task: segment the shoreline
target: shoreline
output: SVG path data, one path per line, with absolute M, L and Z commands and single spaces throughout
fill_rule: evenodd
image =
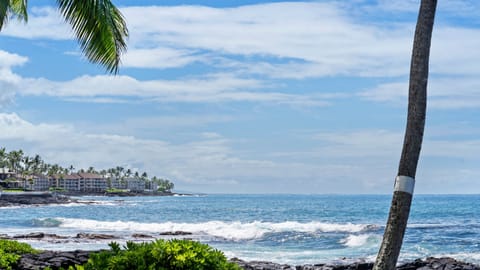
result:
M 85 264 L 91 254 L 100 251 L 86 251 L 82 250 L 68 251 L 51 251 L 45 250 L 35 254 L 26 254 L 22 255 L 14 270 L 27 270 L 42 269 L 49 266 L 52 270 L 56 270 L 61 268 L 66 269 L 70 266 Z M 237 258 L 230 258 L 229 261 L 234 263 L 244 270 L 371 270 L 373 267 L 373 262 L 358 261 L 353 263 L 345 264 L 312 264 L 294 265 L 282 264 L 266 261 L 247 261 Z M 428 257 L 401 264 L 396 267 L 397 270 L 415 270 L 419 269 L 424 270 L 479 270 L 480 266 L 473 264 L 456 260 L 450 257 L 444 257 L 438 258 L 432 257 Z
M 37 193 L 15 192 L 2 192 L 0 196 L 0 207 L 26 206 L 28 205 L 33 206 L 45 205 L 52 204 L 64 204 L 75 203 L 78 201 L 67 196 L 56 194 L 47 193 L 43 193 L 35 192 Z
M 47 250 L 39 249 L 40 254 L 27 254 L 23 255 L 19 262 L 19 268 L 13 269 L 41 269 L 48 267 L 55 269 L 62 267 L 65 269 L 72 265 L 85 263 L 88 259 L 89 254 L 101 251 L 108 247 L 105 243 L 105 248 L 94 250 L 71 250 L 67 251 L 57 250 Z M 262 260 L 248 261 L 235 257 L 228 259 L 240 266 L 244 270 L 371 270 L 373 266 L 373 262 L 360 258 L 343 262 L 337 261 L 329 263 L 307 264 L 285 264 Z M 97 233 L 84 233 L 80 232 L 75 235 L 70 236 L 39 232 L 27 233 L 29 234 L 12 235 L 0 234 L 0 239 L 5 239 L 23 242 L 28 240 L 32 241 L 47 241 L 61 245 L 63 243 L 71 241 L 86 241 L 103 242 L 124 241 L 126 238 L 116 235 Z M 397 266 L 397 270 L 480 270 L 480 266 L 476 264 L 466 262 L 450 257 L 427 257 L 413 260 L 402 263 Z M 153 234 L 133 233 L 129 236 L 135 242 L 141 242 L 150 241 L 164 237 L 177 237 L 187 239 L 193 233 L 181 231 L 172 231 Z
M 169 196 L 189 196 L 192 194 L 184 194 L 169 192 L 113 192 L 115 193 L 101 192 L 95 193 L 91 192 L 87 193 L 71 192 L 53 193 L 55 192 L 0 192 L 0 208 L 4 207 L 27 206 L 56 205 L 61 204 L 81 203 L 90 204 L 89 202 L 80 201 L 70 197 L 86 197 L 91 196 L 114 197 L 141 197 L 154 196 L 158 197 Z
M 246 261 L 263 260 L 284 264 L 316 264 L 320 263 L 343 264 L 356 262 L 360 260 L 371 261 L 375 257 L 382 228 L 377 215 L 373 215 L 360 203 L 365 197 L 335 197 L 318 199 L 318 204 L 308 204 L 312 198 L 266 196 L 262 197 L 242 196 L 233 197 L 208 195 L 204 198 L 135 197 L 131 198 L 96 196 L 71 197 L 80 202 L 67 205 L 35 206 L 26 205 L 2 210 L 2 233 L 11 235 L 38 232 L 53 233 L 75 239 L 38 240 L 17 239 L 22 242 L 26 242 L 39 249 L 63 251 L 76 250 L 97 250 L 106 248 L 110 241 L 122 242 L 126 240 L 136 241 L 131 234 L 137 232 L 151 235 L 153 239 L 138 239 L 138 241 L 150 241 L 156 238 L 169 239 L 173 236 L 159 236 L 158 233 L 177 230 L 185 230 L 194 234 L 186 237 L 209 244 L 224 251 L 229 258 L 237 257 Z M 462 207 L 467 204 L 472 212 L 479 210 L 475 198 L 462 199 L 459 203 L 454 205 L 452 215 L 438 215 L 436 204 L 448 201 L 441 197 L 420 201 L 425 203 L 418 208 L 427 211 L 428 215 L 415 217 L 406 236 L 408 244 L 400 259 L 402 263 L 426 256 L 442 257 L 447 256 L 463 261 L 480 265 L 480 260 L 476 234 L 479 222 L 469 215 L 456 216 L 455 206 Z M 76 238 L 77 233 L 103 233 L 116 235 L 117 239 L 107 240 L 92 240 Z M 312 219 L 312 210 L 319 209 L 317 205 L 324 205 L 328 209 L 342 209 L 341 212 L 334 211 L 326 213 L 325 218 Z M 379 212 L 385 210 L 376 204 L 371 208 Z M 347 204 L 352 207 L 338 208 Z M 370 201 L 366 200 L 366 205 L 371 206 Z

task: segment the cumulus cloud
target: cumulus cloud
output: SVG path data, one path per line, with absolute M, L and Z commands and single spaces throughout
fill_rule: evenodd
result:
M 17 90 L 16 85 L 21 81 L 21 77 L 16 74 L 12 72 L 12 68 L 17 66 L 21 66 L 27 62 L 29 58 L 1 50 L 0 51 L 0 110 L 13 102 Z
M 83 131 L 72 125 L 40 123 L 36 124 L 28 121 L 15 114 L 0 114 L 0 124 L 3 128 L 0 138 L 8 149 L 22 148 L 30 155 L 40 153 L 49 163 L 58 163 L 65 166 L 106 168 L 117 165 L 148 171 L 152 175 L 162 176 L 175 180 L 179 188 L 194 189 L 199 191 L 262 192 L 289 192 L 311 193 L 342 192 L 347 184 L 348 192 L 365 193 L 389 193 L 395 173 L 402 141 L 402 132 L 383 130 L 368 130 L 318 133 L 312 137 L 315 146 L 305 152 L 286 151 L 282 153 L 281 148 L 263 158 L 258 158 L 256 154 L 249 155 L 243 150 L 238 150 L 233 147 L 234 142 L 215 132 L 199 133 L 196 139 L 180 143 L 175 143 L 159 139 L 145 139 L 134 136 L 96 132 L 91 127 L 89 132 Z M 422 180 L 421 191 L 428 192 L 428 188 L 437 180 L 440 170 L 443 174 L 442 179 L 462 176 L 463 181 L 474 181 L 474 178 L 467 179 L 467 175 L 476 175 L 480 172 L 464 164 L 478 163 L 479 140 L 467 140 L 431 139 L 427 138 L 424 143 L 418 178 Z M 440 168 L 429 163 L 432 158 L 445 160 Z M 284 160 L 285 155 L 292 157 Z M 470 182 L 469 187 L 476 186 Z
M 67 25 L 63 22 L 58 11 L 51 7 L 34 7 L 29 11 L 28 24 L 18 23 L 11 21 L 2 31 L 2 35 L 17 37 L 28 39 L 42 39 L 65 40 L 72 39 L 73 36 L 71 31 Z
M 249 57 L 248 62 L 243 61 L 243 70 L 278 78 L 302 78 L 338 75 L 359 76 L 400 76 L 408 74 L 411 46 L 416 16 L 411 16 L 408 22 L 401 23 L 384 21 L 380 24 L 367 21 L 357 16 L 353 7 L 375 9 L 371 12 L 381 13 L 386 11 L 400 13 L 417 10 L 418 1 L 387 1 L 370 5 L 357 1 L 353 4 L 340 4 L 334 1 L 322 2 L 282 2 L 240 6 L 229 8 L 217 8 L 202 6 L 135 6 L 122 8 L 130 29 L 129 50 L 123 60 L 125 67 L 146 68 L 176 68 L 199 62 L 221 68 L 225 62 L 211 60 L 221 58 L 237 62 L 236 56 Z M 449 74 L 478 73 L 479 54 L 477 49 L 480 42 L 479 30 L 446 24 L 435 26 L 432 49 L 432 72 Z M 27 25 L 12 23 L 3 31 L 2 35 L 33 39 L 71 39 L 72 35 L 56 10 L 50 7 L 33 8 Z M 453 13 L 461 13 L 466 10 L 474 10 L 478 4 L 462 1 L 450 1 L 438 10 Z
M 302 63 L 306 65 L 311 75 L 318 76 L 341 74 L 369 75 L 381 72 L 397 72 L 404 60 L 402 55 L 408 55 L 409 29 L 401 27 L 392 31 L 355 22 L 337 6 L 331 3 L 291 2 L 293 3 L 273 3 L 227 8 L 214 8 L 198 6 L 185 6 L 163 7 L 159 6 L 141 7 L 129 7 L 122 9 L 134 30 L 131 39 L 135 46 L 162 46 L 166 44 L 178 48 L 209 51 L 222 55 L 270 56 L 281 60 L 286 59 L 292 61 L 291 72 Z M 150 24 L 151 18 L 161 18 L 158 24 Z M 387 56 L 390 59 L 388 65 L 384 60 Z M 289 77 L 286 71 L 282 76 Z
M 159 47 L 161 48 L 147 49 L 139 49 L 133 48 L 127 51 L 126 55 L 123 57 L 122 62 L 123 66 L 127 67 L 146 68 L 171 68 L 182 67 L 195 62 L 205 62 L 206 60 L 201 56 L 195 54 L 195 51 L 191 51 L 183 49 L 177 49 L 165 47 Z
M 465 76 L 455 77 L 432 77 L 429 79 L 428 92 L 428 100 L 427 100 L 429 108 L 438 109 L 480 108 L 480 81 L 477 77 Z M 359 95 L 364 98 L 371 100 L 382 102 L 387 102 L 399 104 L 406 104 L 408 92 L 408 82 L 394 82 L 390 83 L 381 84 L 374 88 L 362 92 Z
M 161 80 L 138 80 L 130 76 L 107 76 L 103 75 L 91 76 L 85 75 L 69 81 L 53 81 L 43 78 L 22 78 L 15 74 L 9 69 L 0 69 L 6 75 L 0 79 L 0 83 L 8 83 L 11 91 L 24 96 L 47 96 L 58 97 L 73 101 L 105 103 L 120 103 L 131 102 L 138 99 L 159 102 L 186 102 L 201 103 L 224 102 L 252 102 L 286 104 L 297 106 L 324 106 L 329 104 L 327 98 L 320 96 L 313 96 L 292 94 L 273 91 L 267 91 L 273 86 L 261 80 L 238 77 L 233 74 L 208 74 L 199 78 L 192 77 L 183 79 Z
M 0 114 L 0 125 L 3 131 L 0 135 L 0 139 L 8 149 L 24 149 L 26 153 L 32 155 L 40 153 L 48 163 L 58 163 L 64 166 L 72 164 L 77 168 L 93 166 L 97 168 L 105 168 L 117 165 L 134 168 L 147 171 L 154 175 L 170 178 L 176 182 L 179 188 L 195 187 L 199 191 L 229 190 L 233 192 L 264 192 L 271 185 L 271 181 L 275 181 L 279 185 L 268 190 L 272 192 L 278 192 L 286 189 L 300 193 L 303 186 L 296 184 L 300 182 L 312 181 L 317 185 L 322 186 L 321 182 L 337 176 L 334 172 L 342 168 L 340 175 L 345 175 L 349 172 L 358 168 L 334 165 L 313 166 L 307 163 L 283 163 L 265 159 L 258 159 L 245 157 L 241 158 L 231 146 L 231 142 L 220 134 L 210 132 L 199 134 L 198 139 L 182 143 L 173 143 L 159 139 L 144 139 L 133 136 L 120 135 L 104 133 L 84 132 L 70 125 L 60 124 L 32 123 L 15 114 Z M 324 179 L 317 177 L 321 174 L 328 177 Z

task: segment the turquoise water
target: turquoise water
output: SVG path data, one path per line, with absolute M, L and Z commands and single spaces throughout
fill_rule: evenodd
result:
M 73 236 L 80 232 L 113 234 L 124 240 L 131 240 L 133 233 L 143 233 L 159 237 L 159 233 L 171 231 L 185 231 L 194 233 L 186 237 L 206 242 L 225 252 L 227 256 L 251 260 L 266 260 L 290 264 L 353 261 L 360 259 L 373 260 L 378 250 L 388 212 L 391 197 L 384 195 L 209 195 L 205 196 L 166 197 L 132 197 L 122 198 L 100 197 L 83 197 L 78 199 L 95 202 L 91 204 L 76 204 L 64 206 L 17 207 L 0 209 L 0 226 L 2 233 L 11 235 L 33 232 L 46 232 L 60 235 Z M 480 195 L 416 195 L 414 200 L 400 260 L 407 260 L 430 256 L 449 256 L 480 264 Z M 30 244 L 38 248 L 63 250 L 72 249 L 98 249 L 107 247 L 107 241 L 67 240 L 28 240 Z

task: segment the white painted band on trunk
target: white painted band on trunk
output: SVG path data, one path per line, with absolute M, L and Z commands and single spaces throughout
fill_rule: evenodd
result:
M 411 177 L 407 176 L 397 176 L 395 180 L 394 192 L 395 191 L 400 191 L 405 192 L 411 194 L 413 194 L 415 183 L 415 179 Z

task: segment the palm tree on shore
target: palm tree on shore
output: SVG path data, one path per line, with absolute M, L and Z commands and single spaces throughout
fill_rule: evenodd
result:
M 7 161 L 7 156 L 6 149 L 4 148 L 0 148 L 0 168 L 4 168 L 7 164 L 6 159 Z
M 126 42 L 125 40 L 128 36 L 128 31 L 123 16 L 110 0 L 56 0 L 57 5 L 60 12 L 66 21 L 70 24 L 75 35 L 84 54 L 90 62 L 100 64 L 110 73 L 117 73 L 119 67 L 121 54 L 126 50 Z M 2 0 L 0 3 L 0 31 L 5 26 L 10 19 L 14 18 L 26 22 L 28 21 L 28 9 L 27 11 L 28 0 Z
M 97 173 L 94 167 L 90 166 L 87 171 L 87 173 Z
M 69 169 L 69 173 L 72 174 L 73 174 L 73 173 L 75 169 L 73 165 L 69 165 L 71 166 L 67 169 Z
M 402 244 L 405 231 L 408 219 L 412 200 L 417 166 L 422 144 L 426 114 L 427 87 L 429 66 L 429 58 L 432 33 L 437 2 L 437 0 L 422 0 L 421 3 L 415 33 L 412 54 L 410 72 L 408 111 L 408 115 L 403 147 L 397 176 L 395 182 L 394 191 L 389 215 L 383 239 L 373 270 L 394 270 L 396 265 Z
M 128 178 L 131 177 L 132 173 L 131 169 L 127 169 L 126 174 L 125 172 L 125 176 Z
M 42 172 L 42 167 L 43 161 L 40 156 L 40 155 L 37 154 L 33 159 L 33 172 L 37 174 Z
M 15 173 L 18 173 L 20 168 L 23 157 L 24 154 L 22 150 L 17 150 L 19 151 L 13 150 L 8 153 L 7 158 L 9 168 Z

